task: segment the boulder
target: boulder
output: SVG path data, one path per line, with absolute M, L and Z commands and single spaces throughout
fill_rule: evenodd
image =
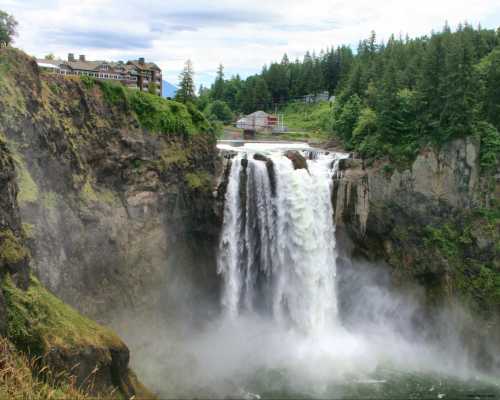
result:
M 304 169 L 308 170 L 307 161 L 298 151 L 294 151 L 290 150 L 284 153 L 284 155 L 291 160 L 295 170 L 300 169 Z

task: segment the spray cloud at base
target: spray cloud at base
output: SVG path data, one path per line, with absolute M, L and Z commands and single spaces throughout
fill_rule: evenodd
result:
M 220 315 L 195 326 L 189 322 L 182 323 L 182 314 L 165 322 L 137 324 L 137 331 L 122 331 L 132 348 L 133 362 L 151 386 L 157 389 L 162 397 L 243 397 L 276 396 L 341 397 L 381 391 L 390 396 L 383 386 L 404 385 L 405 374 L 453 376 L 457 379 L 469 379 L 477 374 L 470 366 L 455 328 L 467 319 L 453 311 L 456 321 L 448 311 L 437 312 L 429 324 L 420 306 L 422 292 L 415 286 L 401 291 L 392 290 L 387 268 L 346 258 L 335 238 L 331 197 L 331 185 L 338 161 L 346 155 L 303 152 L 307 161 L 295 152 L 286 153 L 283 149 L 241 149 L 232 159 L 226 192 L 223 229 L 219 248 L 218 269 L 223 284 Z M 419 385 L 428 390 L 437 390 L 435 381 L 423 377 Z M 190 287 L 176 289 L 189 292 Z

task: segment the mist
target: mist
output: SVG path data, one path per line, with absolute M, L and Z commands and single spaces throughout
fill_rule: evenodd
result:
M 132 364 L 146 385 L 156 390 L 161 398 L 326 398 L 421 397 L 469 393 L 469 389 L 486 384 L 500 389 L 492 376 L 491 366 L 499 365 L 495 350 L 486 342 L 473 343 L 477 334 L 476 321 L 457 304 L 429 301 L 429 293 L 416 284 L 395 282 L 390 268 L 384 264 L 351 258 L 348 251 L 350 246 L 345 238 L 336 243 L 339 237 L 329 219 L 333 213 L 330 200 L 332 154 L 308 161 L 308 169 L 296 170 L 291 161 L 279 154 L 271 153 L 268 160 L 272 160 L 277 188 L 274 196 L 265 163 L 250 158 L 230 172 L 225 207 L 225 223 L 218 252 L 220 289 L 216 296 L 199 301 L 199 287 L 188 276 L 171 280 L 158 310 L 149 314 L 124 313 L 113 324 L 131 348 Z M 467 353 L 466 347 L 488 358 L 491 376 L 482 372 L 476 354 Z

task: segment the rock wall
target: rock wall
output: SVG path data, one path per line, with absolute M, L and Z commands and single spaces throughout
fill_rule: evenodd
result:
M 42 74 L 33 59 L 14 49 L 0 49 L 0 279 L 4 288 L 0 293 L 0 334 L 4 334 L 20 348 L 36 355 L 45 355 L 45 360 L 54 371 L 74 371 L 79 384 L 93 374 L 93 394 L 106 393 L 108 389 L 118 388 L 124 396 L 151 396 L 128 368 L 129 350 L 114 333 L 86 319 L 55 298 L 53 293 L 88 317 L 108 323 L 125 310 L 137 314 L 175 309 L 182 300 L 189 299 L 192 305 L 216 302 L 219 291 L 214 250 L 220 224 L 219 209 L 214 193 L 215 173 L 218 163 L 214 135 L 208 131 L 182 135 L 153 133 L 144 129 L 125 98 L 109 92 L 110 88 L 97 83 Z M 177 103 L 167 103 L 174 114 L 178 110 L 178 118 L 192 118 L 189 127 L 197 126 L 195 119 L 203 118 Z M 174 300 L 170 294 L 172 288 L 182 291 L 184 298 Z M 29 275 L 29 265 L 42 284 Z M 39 317 L 44 324 L 33 324 Z
M 334 180 L 333 200 L 339 240 L 344 240 L 350 256 L 386 263 L 392 268 L 392 280 L 395 285 L 403 285 L 408 282 L 415 282 L 426 290 L 425 298 L 428 322 L 432 324 L 432 316 L 437 307 L 464 307 L 478 319 L 477 330 L 467 334 L 476 354 L 485 352 L 480 343 L 492 340 L 500 345 L 498 333 L 500 310 L 500 227 L 498 205 L 495 201 L 500 188 L 498 180 L 491 185 L 485 184 L 486 180 L 491 183 L 491 177 L 481 176 L 479 161 L 479 144 L 474 138 L 457 139 L 439 149 L 426 148 L 418 156 L 410 169 L 398 170 L 388 163 L 379 161 L 367 167 L 362 160 L 348 159 L 340 161 L 339 174 Z M 484 365 L 489 366 L 500 361 L 482 353 Z
M 44 284 L 64 300 L 89 316 L 105 321 L 110 319 L 115 310 L 148 308 L 158 304 L 166 287 L 181 274 L 194 276 L 200 301 L 217 295 L 217 285 L 214 246 L 217 236 L 218 219 L 212 194 L 216 164 L 215 138 L 212 134 L 202 133 L 189 137 L 155 134 L 146 132 L 126 104 L 109 102 L 99 85 L 88 87 L 79 80 L 40 75 L 33 61 L 18 54 L 14 58 L 19 60 L 19 70 L 13 71 L 12 81 L 19 83 L 14 92 L 24 102 L 19 106 L 5 104 L 11 108 L 0 123 L 14 157 L 20 186 L 19 200 L 22 220 L 28 230 L 29 244 L 33 254 L 33 269 Z

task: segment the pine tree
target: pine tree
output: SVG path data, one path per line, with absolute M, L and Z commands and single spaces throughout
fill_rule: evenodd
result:
M 214 100 L 223 100 L 224 98 L 224 90 L 225 86 L 224 75 L 224 68 L 222 64 L 220 64 L 217 71 L 217 75 L 212 90 L 212 96 Z
M 194 72 L 191 60 L 187 60 L 183 70 L 179 76 L 180 82 L 179 88 L 176 94 L 176 100 L 185 103 L 194 101 L 196 97 L 195 93 L 194 76 Z
M 473 78 L 473 49 L 471 41 L 467 37 L 461 29 L 454 35 L 449 37 L 445 55 L 445 67 L 443 73 L 443 80 L 442 99 L 444 103 L 440 119 L 440 128 L 439 137 L 434 139 L 441 141 L 458 136 L 464 136 L 472 133 L 474 121 L 474 102 L 475 104 L 476 83 Z
M 268 88 L 266 81 L 262 78 L 258 77 L 255 82 L 255 109 L 261 109 L 265 110 L 269 108 L 271 104 L 271 95 Z

